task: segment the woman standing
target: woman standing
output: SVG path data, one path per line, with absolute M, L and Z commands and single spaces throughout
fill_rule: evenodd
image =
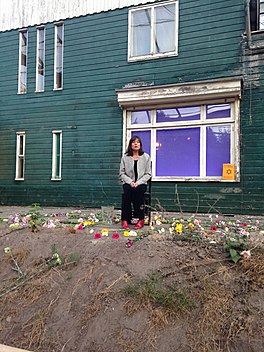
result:
M 143 151 L 141 139 L 137 136 L 133 136 L 130 140 L 125 154 L 121 160 L 119 177 L 123 184 L 122 211 L 121 219 L 122 221 L 122 227 L 125 229 L 129 229 L 129 224 L 131 223 L 132 215 L 132 205 L 133 203 L 134 215 L 135 218 L 139 219 L 134 229 L 141 229 L 144 225 L 144 194 L 147 188 L 147 182 L 151 177 L 151 165 L 150 156 Z

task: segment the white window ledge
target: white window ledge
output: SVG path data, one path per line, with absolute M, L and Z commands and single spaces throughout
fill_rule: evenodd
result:
M 165 104 L 181 102 L 182 103 L 188 102 L 224 98 L 241 98 L 241 77 L 235 78 L 221 79 L 192 82 L 188 83 L 176 84 L 160 86 L 139 87 L 133 88 L 125 88 L 116 90 L 118 97 L 118 102 L 121 107 L 133 107 L 146 106 L 154 104 Z

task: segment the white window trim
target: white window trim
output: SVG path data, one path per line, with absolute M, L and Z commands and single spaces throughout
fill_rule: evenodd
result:
M 37 43 L 36 60 L 36 88 L 35 92 L 38 93 L 44 92 L 45 88 L 45 48 L 45 26 L 40 26 L 38 27 L 37 28 Z M 42 90 L 38 90 L 38 70 L 39 52 L 39 36 L 40 30 L 43 30 L 44 36 L 44 53 L 43 57 L 44 71 L 43 77 L 44 81 L 44 86 Z
M 165 57 L 178 56 L 178 45 L 179 11 L 179 0 L 167 1 L 169 2 L 150 4 L 135 8 L 129 10 L 128 23 L 128 59 L 127 57 L 128 62 L 142 61 L 144 60 L 155 59 Z M 172 51 L 164 53 L 154 53 L 154 46 L 155 32 L 153 24 L 154 22 L 154 8 L 167 5 L 175 2 L 175 13 L 176 11 L 175 18 L 175 51 Z M 147 55 L 137 56 L 131 56 L 132 34 L 132 27 L 131 29 L 132 21 L 132 13 L 144 9 L 151 9 L 151 53 Z
M 22 39 L 22 33 L 27 33 L 27 39 L 26 54 L 27 62 L 28 60 L 28 30 L 24 28 L 19 31 L 19 57 L 18 74 L 18 94 L 26 94 L 27 92 L 27 79 L 26 82 L 26 87 L 25 92 L 22 92 L 20 88 L 21 88 L 21 57 Z
M 62 22 L 58 22 L 54 24 L 54 84 L 53 91 L 59 91 L 63 90 L 63 86 L 64 68 L 64 23 Z M 58 26 L 62 26 L 62 83 L 60 88 L 57 88 L 56 85 L 56 73 L 57 55 L 57 34 Z
M 16 133 L 17 136 L 16 141 L 16 171 L 15 180 L 18 181 L 24 181 L 25 169 L 25 138 L 26 136 L 24 130 L 22 133 L 21 131 Z M 19 171 L 19 161 L 22 157 L 23 161 L 23 177 L 18 177 Z M 20 137 L 23 136 L 23 155 L 21 155 L 19 154 L 20 150 Z
M 183 181 L 206 182 L 212 181 L 227 182 L 240 182 L 240 151 L 239 134 L 241 83 L 241 79 L 228 79 L 224 80 L 220 80 L 197 82 L 181 85 L 172 85 L 160 87 L 154 87 L 117 90 L 119 104 L 123 109 L 123 153 L 125 152 L 126 146 L 131 136 L 131 131 L 136 129 L 151 130 L 151 140 L 155 140 L 156 129 L 150 129 L 150 127 L 158 127 L 164 129 L 175 129 L 185 127 L 187 129 L 186 122 L 179 122 L 174 126 L 170 123 L 165 123 L 153 124 L 153 118 L 151 124 L 137 125 L 128 124 L 130 111 L 147 109 L 150 110 L 179 106 L 196 105 L 230 102 L 232 103 L 231 118 L 215 119 L 218 123 L 215 125 L 231 124 L 231 131 L 235 132 L 231 136 L 231 158 L 230 163 L 235 164 L 236 166 L 235 180 L 223 180 L 218 176 L 213 177 L 205 176 L 195 177 L 155 176 L 156 164 L 155 156 L 156 154 L 154 143 L 151 144 L 152 166 L 153 181 Z M 199 124 L 199 126 L 213 124 L 213 118 L 210 122 L 192 121 L 192 127 Z M 206 138 L 201 136 L 201 140 L 200 149 Z M 203 159 L 199 167 L 205 168 Z
M 51 180 L 54 181 L 61 181 L 62 179 L 61 175 L 62 169 L 62 130 L 56 130 L 52 131 L 53 138 L 52 149 L 52 175 Z M 56 135 L 60 134 L 60 152 L 59 171 L 59 175 L 60 176 L 56 177 L 56 168 L 57 164 L 56 153 Z

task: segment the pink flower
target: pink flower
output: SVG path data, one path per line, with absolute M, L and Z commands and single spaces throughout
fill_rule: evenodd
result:
M 79 230 L 83 230 L 83 226 L 81 225 L 80 225 L 76 228 Z
M 217 229 L 217 227 L 213 225 L 213 227 L 212 225 L 210 229 L 214 231 L 218 230 Z
M 133 245 L 133 241 L 129 240 L 128 240 L 126 244 L 126 247 L 129 248 Z
M 96 233 L 95 235 L 94 233 L 94 239 L 96 239 L 96 240 L 101 238 L 101 234 L 100 233 Z
M 115 233 L 112 235 L 112 239 L 118 239 L 119 238 L 119 234 L 117 233 Z
M 239 254 L 242 256 L 246 259 L 250 257 L 251 255 L 250 250 L 246 251 L 247 250 L 243 251 Z

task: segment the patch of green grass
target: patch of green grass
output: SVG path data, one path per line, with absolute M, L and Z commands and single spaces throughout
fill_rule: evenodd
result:
M 165 285 L 164 281 L 161 275 L 157 273 L 154 273 L 146 278 L 135 283 L 131 283 L 125 287 L 124 291 L 126 295 L 131 297 L 135 299 L 139 299 L 142 304 L 145 303 L 150 302 L 158 307 L 162 307 L 174 310 L 187 311 L 191 309 L 194 305 L 194 302 L 186 288 L 169 287 Z

